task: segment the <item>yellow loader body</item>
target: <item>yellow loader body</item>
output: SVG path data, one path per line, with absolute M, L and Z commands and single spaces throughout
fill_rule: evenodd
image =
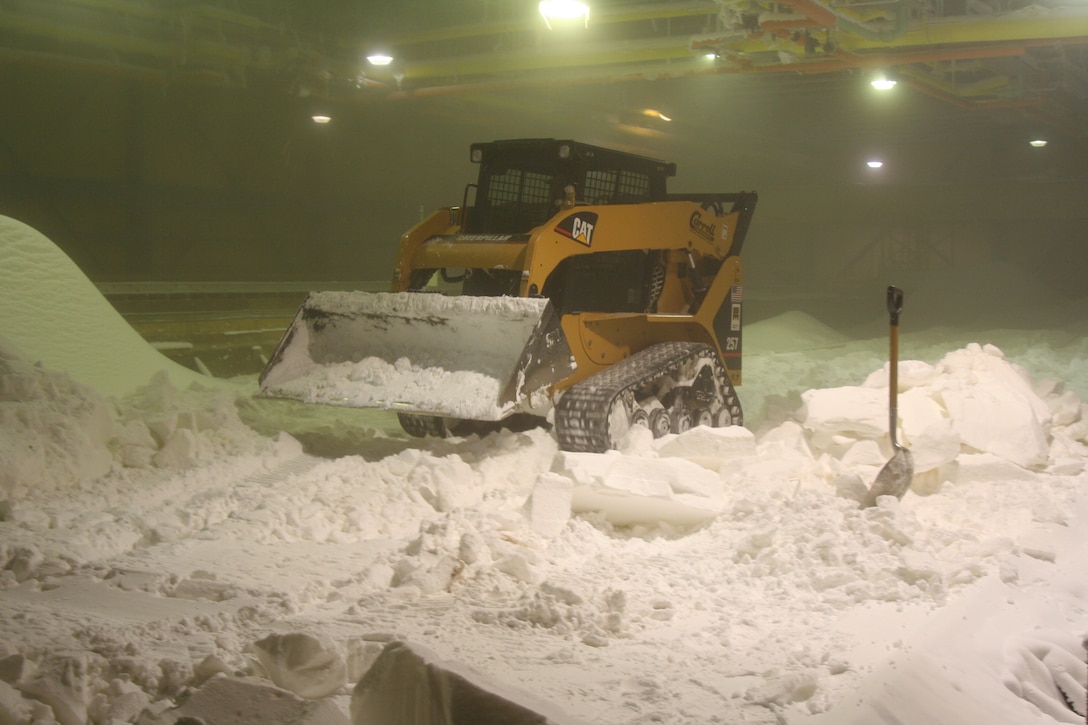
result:
M 473 160 L 482 165 L 473 203 L 438 209 L 401 236 L 390 293 L 314 293 L 306 300 L 262 376 L 260 395 L 355 407 L 379 407 L 398 411 L 410 432 L 446 430 L 432 420 L 501 420 L 518 413 L 545 415 L 572 386 L 596 390 L 592 381 L 638 353 L 663 344 L 674 345 L 672 358 L 626 365 L 625 380 L 645 375 L 645 366 L 678 366 L 667 383 L 628 382 L 622 396 L 627 416 L 641 423 L 661 407 L 682 421 L 739 421 L 739 404 L 710 400 L 741 382 L 742 266 L 740 252 L 756 200 L 755 193 L 668 194 L 663 181 L 676 170 L 671 164 L 569 141 L 532 139 L 472 145 Z M 722 379 L 711 385 L 711 373 L 703 373 L 699 392 L 667 406 L 658 399 L 690 384 L 712 357 Z M 576 428 L 593 427 L 590 416 L 618 414 L 581 410 Z M 683 362 L 677 345 L 687 345 L 700 363 Z

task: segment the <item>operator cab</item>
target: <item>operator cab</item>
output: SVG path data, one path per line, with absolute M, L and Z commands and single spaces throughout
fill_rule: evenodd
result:
M 640 203 L 666 200 L 666 179 L 676 173 L 675 164 L 568 140 L 542 139 L 520 139 L 471 144 L 470 160 L 481 165 L 477 183 L 466 188 L 466 202 L 469 190 L 475 186 L 475 204 L 470 207 L 466 204 L 462 230 L 463 234 L 524 234 L 546 222 L 565 205 L 584 204 L 596 205 Z

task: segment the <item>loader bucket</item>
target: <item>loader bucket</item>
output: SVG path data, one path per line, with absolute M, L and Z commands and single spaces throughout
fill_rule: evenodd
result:
M 546 388 L 570 375 L 575 363 L 555 312 L 547 299 L 502 297 L 448 296 L 432 293 L 315 292 L 307 296 L 260 378 L 259 397 L 287 399 L 346 407 L 375 408 L 471 420 L 499 420 L 515 412 L 543 412 L 550 406 Z

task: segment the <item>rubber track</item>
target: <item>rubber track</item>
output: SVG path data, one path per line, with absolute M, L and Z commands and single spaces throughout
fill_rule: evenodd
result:
M 555 414 L 555 427 L 560 448 L 565 451 L 604 452 L 613 447 L 609 430 L 609 416 L 614 400 L 628 390 L 634 390 L 690 360 L 704 357 L 714 361 L 715 372 L 726 388 L 727 398 L 732 391 L 725 369 L 713 348 L 703 343 L 679 342 L 668 342 L 654 345 L 571 387 L 560 398 Z

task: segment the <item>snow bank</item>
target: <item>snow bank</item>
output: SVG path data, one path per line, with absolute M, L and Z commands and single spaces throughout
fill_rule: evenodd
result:
M 850 338 L 820 322 L 806 313 L 799 311 L 790 311 L 770 319 L 746 325 L 744 331 L 745 344 L 748 350 L 753 352 L 774 351 L 785 349 L 806 349 L 830 347 L 847 343 Z
M 89 385 L 106 395 L 123 395 L 146 383 L 155 371 L 164 371 L 175 385 L 184 387 L 198 380 L 210 385 L 209 379 L 173 362 L 150 347 L 111 306 L 66 254 L 38 231 L 12 218 L 0 216 L 0 257 L 5 261 L 0 267 L 0 335 L 32 362 L 41 362 L 51 370 L 66 372 L 79 382 Z
M 34 494 L 61 494 L 66 488 L 100 478 L 117 468 L 182 470 L 219 455 L 223 447 L 237 451 L 244 440 L 259 448 L 263 443 L 239 420 L 232 393 L 200 387 L 183 396 L 161 371 L 124 401 L 102 397 L 96 390 L 74 380 L 70 375 L 32 365 L 11 346 L 0 343 L 0 425 L 5 430 L 0 439 L 0 494 L 11 504 Z
M 1079 398 L 1058 388 L 1038 390 L 1023 369 L 1009 362 L 995 346 L 973 344 L 946 355 L 935 367 L 914 360 L 901 364 L 898 406 L 901 429 L 899 438 L 914 454 L 916 490 L 934 493 L 952 474 L 947 468 L 962 454 L 988 453 L 1021 468 L 1071 474 L 1081 472 L 1088 438 L 1074 419 L 1081 419 Z M 876 465 L 881 457 L 889 458 L 887 367 L 873 374 L 860 386 L 805 391 L 799 417 L 809 436 L 809 444 L 816 455 L 826 454 L 846 463 Z M 1056 422 L 1052 412 L 1062 411 Z M 879 452 L 872 444 L 877 440 L 880 445 Z
M 742 429 L 697 429 L 656 441 L 637 428 L 622 451 L 601 455 L 559 453 L 553 435 L 542 430 L 445 440 L 408 440 L 365 429 L 352 455 L 318 460 L 289 435 L 262 437 L 240 423 L 232 396 L 147 375 L 137 392 L 119 401 L 4 347 L 0 360 L 0 470 L 6 476 L 0 504 L 0 715 L 18 723 L 172 722 L 184 714 L 211 722 L 262 716 L 266 722 L 344 722 L 351 701 L 368 700 L 380 712 L 400 711 L 404 689 L 423 688 L 422 672 L 439 663 L 438 680 L 465 673 L 491 709 L 506 700 L 525 706 L 530 719 L 557 705 L 572 718 L 607 724 L 712 722 L 873 723 L 962 721 L 1048 725 L 1081 716 L 1062 699 L 1077 699 L 1085 622 L 1086 405 L 1062 384 L 1030 379 L 994 348 L 969 344 L 930 363 L 904 362 L 900 407 L 904 438 L 922 463 L 912 494 L 862 510 L 856 500 L 888 457 L 885 374 L 866 352 L 848 358 L 852 385 L 801 393 L 796 382 L 827 361 L 791 362 L 772 384 L 799 402 L 758 436 Z M 290 428 L 293 408 L 255 407 L 265 429 Z M 397 663 L 392 642 L 411 642 L 417 664 Z M 349 688 L 362 681 L 369 695 L 353 697 Z M 347 418 L 329 417 L 328 428 L 347 426 Z
M 970 669 L 992 653 L 966 640 L 955 649 L 905 661 L 885 630 L 906 632 L 900 611 L 930 613 L 968 599 L 975 588 L 999 580 L 1010 597 L 1070 554 L 1047 543 L 1046 533 L 1080 525 L 1069 507 L 1083 481 L 966 447 L 949 426 L 934 440 L 959 446 L 945 466 L 942 496 L 912 497 L 864 511 L 843 492 L 870 480 L 884 453 L 856 421 L 881 418 L 856 401 L 879 387 L 840 391 L 838 413 L 816 427 L 808 409 L 757 439 L 745 429 L 696 429 L 657 441 L 635 434 L 624 451 L 600 455 L 560 453 L 544 430 L 451 441 L 399 442 L 372 436 L 373 460 L 355 455 L 325 462 L 307 457 L 290 437 L 266 440 L 245 431 L 226 408 L 157 380 L 123 405 L 9 354 L 5 390 L 23 391 L 21 417 L 52 410 L 91 443 L 55 448 L 72 471 L 102 455 L 109 469 L 78 485 L 51 473 L 11 496 L 0 529 L 8 545 L 0 604 L 0 661 L 25 663 L 3 679 L 0 704 L 22 718 L 48 711 L 82 724 L 107 717 L 156 723 L 190 711 L 214 720 L 232 691 L 252 711 L 314 723 L 303 701 L 274 695 L 276 689 L 331 704 L 354 682 L 367 682 L 356 708 L 401 711 L 405 689 L 421 687 L 428 662 L 469 682 L 488 710 L 520 702 L 529 723 L 546 711 L 537 701 L 561 702 L 571 717 L 616 722 L 702 722 L 754 712 L 796 720 L 842 712 L 855 689 L 868 688 L 865 703 L 927 701 L 926 717 L 974 710 L 917 694 L 955 667 L 964 690 L 989 696 L 979 712 L 1037 713 L 1041 700 L 1031 688 L 1060 679 L 1013 660 Z M 906 393 L 1012 386 L 1023 380 L 994 350 L 969 348 L 905 376 Z M 118 434 L 135 420 L 156 444 L 169 429 L 194 431 L 197 456 L 185 469 L 125 466 Z M 1049 412 L 1044 432 L 1066 431 L 1068 452 L 1083 459 L 1081 404 L 1054 386 L 1035 394 Z M 395 665 L 390 640 L 426 642 L 419 665 Z M 1037 609 L 1012 609 L 1005 627 L 1026 632 Z M 43 441 L 56 421 L 31 428 Z M 50 538 L 55 521 L 64 521 L 63 540 Z M 264 698 L 278 698 L 280 710 L 262 710 Z M 861 627 L 878 610 L 881 629 Z M 958 423 L 965 432 L 977 424 L 969 413 Z M 531 705 L 508 693 L 532 690 Z M 876 709 L 856 721 L 880 723 Z M 1053 614 L 1049 626 L 1069 627 Z

